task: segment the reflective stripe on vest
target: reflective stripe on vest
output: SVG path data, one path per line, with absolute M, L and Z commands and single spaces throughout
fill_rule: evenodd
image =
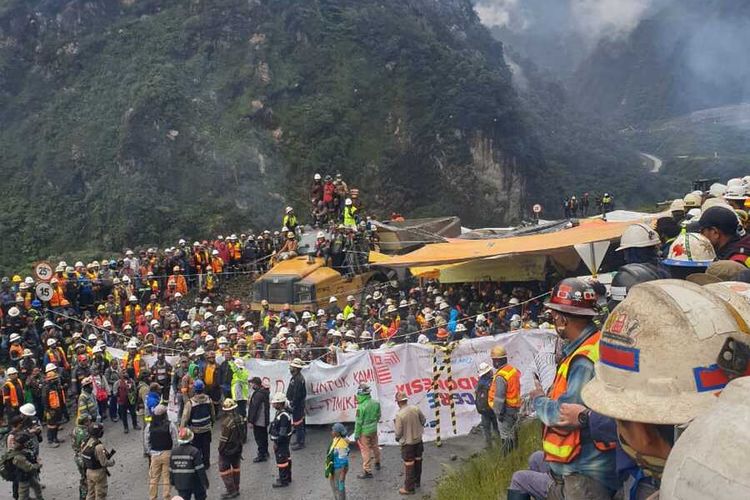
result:
M 8 380 L 4 385 L 9 387 L 9 395 L 6 397 L 4 397 L 4 404 L 8 405 L 12 408 L 16 408 L 20 406 L 20 402 L 18 392 L 16 385 L 12 381 Z M 23 393 L 23 383 L 17 379 L 16 382 L 20 385 L 21 391 L 19 392 Z
M 490 408 L 494 408 L 494 403 L 496 388 L 496 381 L 498 377 L 504 378 L 506 385 L 505 405 L 510 408 L 520 408 L 521 404 L 520 383 L 520 372 L 513 366 L 507 364 L 497 370 L 493 376 L 488 393 L 488 404 Z
M 195 427 L 200 427 L 205 426 L 210 423 L 211 418 L 210 411 L 210 403 L 193 403 L 191 410 L 190 419 L 190 426 Z
M 573 429 L 545 426 L 543 432 L 543 449 L 545 453 L 545 460 L 550 462 L 569 463 L 575 459 L 581 452 L 581 430 L 577 428 Z M 567 378 L 570 364 L 576 357 L 584 357 L 595 363 L 599 358 L 599 340 L 602 334 L 597 331 L 583 342 L 579 347 L 559 364 L 554 382 L 549 397 L 553 400 L 557 400 L 567 391 Z M 594 442 L 594 446 L 601 451 L 608 451 L 614 449 L 615 443 Z

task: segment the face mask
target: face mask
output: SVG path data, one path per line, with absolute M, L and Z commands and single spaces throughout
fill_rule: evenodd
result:
M 619 421 L 617 421 L 618 438 L 624 452 L 633 459 L 644 472 L 648 476 L 660 479 L 663 473 L 666 462 L 666 457 L 669 453 L 673 442 L 674 428 L 670 426 L 662 426 L 631 422 Z M 624 433 L 628 435 L 631 441 L 630 443 L 623 437 Z

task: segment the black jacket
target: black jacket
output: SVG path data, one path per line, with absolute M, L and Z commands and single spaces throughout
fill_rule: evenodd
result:
M 270 392 L 268 388 L 261 387 L 257 390 L 253 391 L 248 406 L 248 423 L 262 427 L 267 427 L 270 422 Z
M 173 449 L 170 458 L 170 483 L 178 490 L 187 490 L 194 491 L 207 490 L 209 486 L 209 482 L 205 471 L 203 457 L 200 451 L 195 447 L 190 444 L 182 444 Z
M 304 414 L 306 395 L 306 385 L 304 376 L 299 372 L 291 378 L 286 395 L 288 401 L 294 417 L 299 418 Z

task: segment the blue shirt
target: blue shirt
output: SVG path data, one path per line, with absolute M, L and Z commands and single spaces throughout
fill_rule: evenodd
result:
M 581 429 L 581 454 L 574 460 L 568 464 L 549 462 L 550 470 L 557 475 L 562 476 L 577 473 L 588 476 L 604 484 L 613 491 L 619 487 L 615 463 L 615 452 L 602 452 L 595 448 L 588 429 Z M 594 377 L 594 363 L 582 356 L 578 356 L 569 364 L 567 379 L 567 390 L 557 400 L 553 400 L 548 397 L 540 396 L 534 399 L 533 404 L 538 417 L 546 426 L 555 426 L 559 420 L 561 403 L 568 403 L 582 404 L 581 391 L 584 385 Z M 591 324 L 585 328 L 583 332 L 577 340 L 569 343 L 563 347 L 563 354 L 566 358 L 573 352 L 587 339 L 597 331 L 596 325 Z

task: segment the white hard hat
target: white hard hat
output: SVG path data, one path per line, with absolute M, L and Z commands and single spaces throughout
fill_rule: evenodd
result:
M 290 332 L 289 328 L 285 327 L 281 327 L 279 331 L 279 335 L 285 336 L 289 335 Z
M 217 343 L 220 345 L 224 345 L 228 344 L 228 339 L 225 337 L 223 336 L 219 337 L 219 338 Z
M 657 424 L 682 424 L 691 420 L 715 403 L 715 392 L 722 389 L 728 379 L 715 363 L 725 341 L 730 337 L 747 337 L 743 330 L 750 319 L 750 302 L 737 296 L 731 303 L 710 289 L 683 280 L 658 280 L 639 284 L 630 289 L 626 298 L 612 311 L 603 327 L 599 348 L 599 361 L 595 366 L 595 377 L 583 389 L 582 396 L 585 404 L 594 411 L 616 419 Z M 734 292 L 723 290 L 725 296 Z
M 45 368 L 45 373 L 52 371 L 56 371 L 57 370 L 57 366 L 53 363 L 47 363 L 46 367 Z
M 218 305 L 215 310 L 217 313 L 220 312 L 225 312 L 225 308 L 221 305 Z
M 476 316 L 476 321 L 477 323 L 481 323 L 486 321 L 486 317 L 482 314 L 480 314 Z
M 305 366 L 304 365 L 303 361 L 299 358 L 294 358 L 290 363 L 290 367 L 298 368 L 302 368 Z
M 337 330 L 332 329 L 328 331 L 328 334 L 329 336 L 342 337 L 342 333 L 338 330 Z
M 215 339 L 216 338 L 212 335 L 210 334 L 206 335 L 206 336 L 204 340 L 205 342 L 214 341 Z
M 657 232 L 648 225 L 644 223 L 637 223 L 627 227 L 623 233 L 620 240 L 620 246 L 615 250 L 619 251 L 630 248 L 642 248 L 658 246 L 661 242 Z
M 305 320 L 309 320 L 311 317 L 311 315 L 309 311 L 304 311 L 302 314 L 302 319 Z
M 727 183 L 727 188 L 730 188 L 734 186 L 738 186 L 743 184 L 743 182 L 741 178 L 731 178 Z
M 450 306 L 447 302 L 443 301 L 441 301 L 438 306 L 439 310 L 444 310 L 449 308 Z M 391 305 L 390 307 L 389 305 L 389 313 L 390 311 Z M 394 306 L 393 306 L 394 308 L 396 307 Z
M 243 359 L 241 358 L 236 358 L 234 361 L 235 365 L 240 368 L 244 368 L 245 364 Z
M 425 334 L 421 334 L 418 336 L 417 343 L 421 344 L 425 344 L 429 343 L 429 339 Z
M 196 356 L 200 356 L 205 354 L 205 351 L 203 347 L 202 346 L 198 346 L 200 347 L 197 347 L 194 353 Z
M 191 325 L 191 328 L 194 329 L 199 329 L 201 328 L 201 324 L 199 321 L 195 320 L 194 320 Z
M 286 206 L 285 213 L 287 213 L 287 214 L 292 212 L 293 210 L 293 208 L 289 206 L 287 208 Z
M 722 197 L 725 193 L 727 189 L 727 186 L 723 184 L 717 183 L 715 183 L 710 186 L 709 190 L 709 194 L 714 197 Z
M 480 376 L 492 371 L 493 367 L 485 362 L 481 362 L 478 368 L 478 373 Z
M 102 346 L 98 344 L 97 345 L 96 344 L 92 350 L 92 353 L 101 353 L 102 351 Z
M 329 303 L 333 303 L 337 302 L 337 298 L 335 296 L 331 296 L 329 299 Z
M 179 324 L 180 328 L 190 327 L 190 323 L 185 320 L 184 320 Z
M 513 297 L 509 299 L 508 304 L 511 305 L 519 305 L 520 303 L 519 299 L 515 297 Z
M 92 340 L 95 341 L 97 340 L 97 338 L 96 334 L 93 333 L 88 335 L 87 340 L 92 341 Z
M 458 323 L 456 326 L 455 331 L 458 332 L 463 332 L 467 331 L 467 330 L 466 326 L 462 323 Z
M 110 321 L 109 320 L 105 320 L 102 324 L 102 327 L 105 328 L 110 328 L 112 325 Z
M 21 406 L 19 410 L 22 415 L 29 416 L 35 416 L 36 414 L 36 409 L 33 403 L 26 403 Z
M 287 403 L 287 399 L 284 393 L 282 392 L 277 392 L 272 396 L 271 401 L 272 404 L 282 403 L 285 404 Z
M 27 285 L 33 285 L 34 283 L 34 282 L 33 278 L 29 277 L 26 277 L 24 281 Z
M 74 267 L 78 268 L 79 267 L 84 267 L 84 265 L 82 261 L 77 261 L 74 266 Z
M 316 238 L 319 239 L 324 239 L 326 235 L 325 234 L 323 231 L 319 231 Z
M 48 346 L 52 346 L 56 344 L 57 342 L 58 341 L 54 338 L 50 338 L 48 339 L 47 340 L 47 344 Z
M 659 489 L 659 498 L 663 500 L 708 499 L 733 499 L 750 498 L 750 477 L 747 473 L 747 451 L 750 447 L 750 377 L 740 377 L 730 382 L 722 392 L 711 409 L 696 418 L 680 436 L 669 453 Z
M 673 242 L 670 246 L 668 257 L 662 262 L 666 265 L 681 267 L 706 267 L 716 259 L 716 253 L 710 241 L 705 237 L 700 234 L 694 233 L 681 233 Z
M 343 313 L 338 313 L 335 318 L 337 321 L 341 321 L 345 320 Z
M 351 206 L 353 202 L 352 202 L 351 198 L 346 198 L 345 201 L 345 205 L 347 206 Z
M 315 173 L 314 176 L 314 180 L 321 180 L 321 175 L 319 173 Z
M 398 308 L 394 305 L 392 304 L 387 307 L 387 313 L 393 313 L 398 311 Z
M 746 186 L 742 184 L 727 187 L 726 191 L 723 197 L 728 200 L 743 200 L 747 198 L 746 191 Z
M 368 330 L 363 330 L 361 334 L 360 335 L 360 339 L 372 339 L 372 336 Z
M 378 290 L 376 290 L 373 294 L 373 298 L 374 300 L 378 300 L 382 298 L 382 293 Z
M 356 319 L 356 317 L 353 312 L 352 314 L 351 311 L 347 316 L 346 314 L 345 320 L 347 321 Z
M 217 331 L 217 332 L 221 333 L 222 332 L 226 332 L 227 330 L 227 329 L 226 325 L 222 324 L 218 326 Z
M 150 326 L 158 326 L 160 324 L 158 320 L 154 319 L 150 321 Z
M 131 338 L 128 342 L 126 346 L 126 349 L 136 349 L 138 348 L 138 344 L 136 339 L 135 338 Z
M 6 373 L 7 375 L 18 374 L 18 373 L 17 369 L 13 367 L 9 367 L 6 371 Z
M 716 206 L 718 206 L 734 212 L 734 208 L 729 205 L 723 198 L 708 198 L 703 204 L 701 208 L 701 213 L 704 212 L 710 208 Z
M 684 212 L 685 210 L 685 205 L 683 199 L 674 199 L 670 205 L 670 209 L 668 209 L 672 212 L 676 211 L 680 211 Z
M 208 311 L 204 313 L 204 320 L 207 320 L 213 317 L 215 315 L 209 311 Z
M 349 329 L 351 330 L 347 330 L 344 336 L 347 337 L 356 339 L 356 334 L 354 331 L 354 330 Z
M 10 336 L 9 340 L 11 343 L 22 340 L 20 334 L 16 333 L 12 333 Z
M 11 317 L 16 317 L 20 315 L 20 310 L 18 307 L 14 306 L 8 310 L 8 315 Z
M 683 199 L 685 209 L 696 208 L 700 207 L 702 203 L 702 197 L 695 193 L 688 193 Z

